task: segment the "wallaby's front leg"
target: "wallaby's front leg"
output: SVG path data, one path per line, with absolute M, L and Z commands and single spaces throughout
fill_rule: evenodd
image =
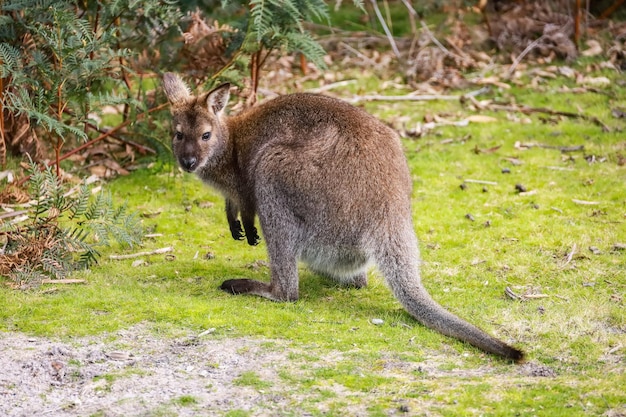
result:
M 255 214 L 254 210 L 249 210 L 245 209 L 241 211 L 241 216 L 242 220 L 240 223 L 238 216 L 241 208 L 230 199 L 226 199 L 226 213 L 232 237 L 236 240 L 243 240 L 244 236 L 245 236 L 249 245 L 254 246 L 260 242 L 260 238 L 257 230 L 254 224 Z
M 248 244 L 252 246 L 256 246 L 260 242 L 260 238 L 257 230 L 254 224 L 255 216 L 254 211 L 244 210 L 241 213 L 243 227 Z
M 227 219 L 231 233 L 232 237 L 236 240 L 243 240 L 244 236 L 244 232 L 241 225 L 240 221 L 238 219 L 239 209 L 237 205 L 230 199 L 226 199 L 226 211 Z

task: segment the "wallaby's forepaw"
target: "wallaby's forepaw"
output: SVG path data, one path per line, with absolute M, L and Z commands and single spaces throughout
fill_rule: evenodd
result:
M 260 238 L 257 231 L 256 227 L 254 227 L 250 230 L 246 230 L 246 235 L 247 241 L 249 245 L 254 246 L 258 245 L 261 239 Z
M 248 279 L 232 279 L 224 281 L 219 288 L 224 291 L 235 295 L 240 294 L 244 294 L 249 293 L 253 291 L 255 287 L 255 281 Z
M 234 222 L 229 224 L 232 237 L 236 240 L 243 240 L 244 236 L 245 236 L 240 222 L 238 220 Z

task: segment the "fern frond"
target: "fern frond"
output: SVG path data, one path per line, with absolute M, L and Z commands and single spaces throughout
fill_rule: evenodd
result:
M 69 261 L 63 257 L 59 251 L 50 251 L 42 256 L 41 261 L 41 266 L 44 271 L 51 275 L 56 279 L 60 279 L 65 278 L 72 269 L 71 264 L 71 260 Z
M 12 73 L 17 71 L 20 66 L 20 51 L 15 47 L 4 42 L 0 43 L 0 68 L 1 72 L 0 74 L 2 78 L 6 78 Z
M 89 248 L 91 249 L 83 252 L 80 256 L 78 261 L 76 265 L 76 269 L 89 269 L 92 265 L 97 264 L 98 260 L 101 256 L 99 252 L 93 248 Z
M 306 33 L 300 33 L 292 32 L 286 34 L 282 39 L 284 48 L 290 52 L 300 52 L 310 61 L 320 69 L 325 69 L 326 65 L 323 59 L 326 52 L 321 46 Z
M 79 216 L 82 216 L 86 211 L 88 206 L 88 202 L 91 194 L 89 189 L 86 183 L 82 183 L 80 187 L 78 195 L 69 208 L 69 219 L 71 220 Z

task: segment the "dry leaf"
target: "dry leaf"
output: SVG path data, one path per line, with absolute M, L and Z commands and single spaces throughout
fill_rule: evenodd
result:
M 600 44 L 597 40 L 588 40 L 586 43 L 589 48 L 581 52 L 581 55 L 588 57 L 596 56 L 602 54 L 603 50 Z

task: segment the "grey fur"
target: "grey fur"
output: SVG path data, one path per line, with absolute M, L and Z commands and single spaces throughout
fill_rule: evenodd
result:
M 448 312 L 435 302 L 425 290 L 420 280 L 418 243 L 413 228 L 411 208 L 412 182 L 398 135 L 391 129 L 369 114 L 342 101 L 320 95 L 296 94 L 281 96 L 231 117 L 225 116 L 223 112 L 229 97 L 229 85 L 223 85 L 204 95 L 192 96 L 184 82 L 174 74 L 166 73 L 162 84 L 170 101 L 174 128 L 173 150 L 181 166 L 221 192 L 227 200 L 227 218 L 234 238 L 241 239 L 244 231 L 251 245 L 258 241 L 253 219 L 258 215 L 269 255 L 271 275 L 270 283 L 244 279 L 226 280 L 220 288 L 231 293 L 254 294 L 277 301 L 293 301 L 298 299 L 298 259 L 306 262 L 314 270 L 348 285 L 363 287 L 367 282 L 365 271 L 372 262 L 377 265 L 397 298 L 412 316 L 428 327 L 476 346 L 488 352 L 517 361 L 523 360 L 523 353 Z M 243 230 L 237 219 L 239 214 L 242 220 Z

